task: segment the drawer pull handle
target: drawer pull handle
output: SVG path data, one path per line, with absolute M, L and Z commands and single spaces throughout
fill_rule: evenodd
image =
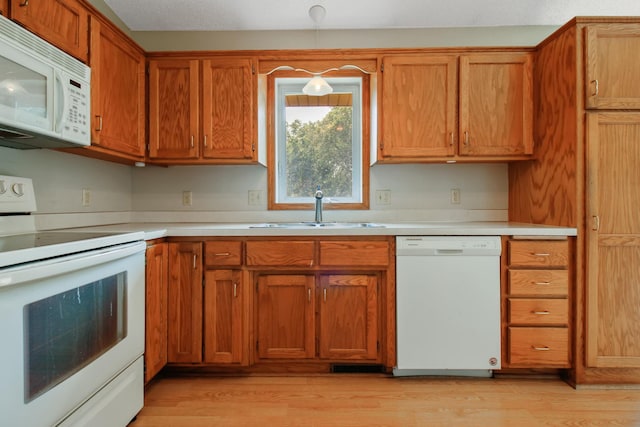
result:
M 535 351 L 550 351 L 550 347 L 546 346 L 532 346 L 532 349 Z
M 545 281 L 547 282 L 535 282 L 535 286 L 536 285 L 544 286 L 551 285 L 551 282 Z
M 224 252 L 222 253 L 216 253 L 213 255 L 218 256 L 228 256 L 232 255 L 228 252 Z
M 546 311 L 533 311 L 530 313 L 537 315 L 547 315 L 551 314 L 550 312 L 545 310 Z
M 532 255 L 542 257 L 546 257 L 550 256 L 550 253 L 535 253 Z

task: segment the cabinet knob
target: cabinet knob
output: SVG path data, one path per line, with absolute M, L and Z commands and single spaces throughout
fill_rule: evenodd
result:
M 29 0 L 25 0 L 18 5 L 21 7 L 27 7 L 29 3 Z

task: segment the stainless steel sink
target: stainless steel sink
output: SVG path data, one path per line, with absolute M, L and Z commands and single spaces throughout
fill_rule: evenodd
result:
M 250 225 L 249 228 L 286 228 L 284 229 L 301 228 L 303 229 L 308 228 L 384 228 L 385 226 L 380 224 L 365 222 L 318 222 L 320 223 L 312 222 L 294 222 L 290 223 L 267 223 Z

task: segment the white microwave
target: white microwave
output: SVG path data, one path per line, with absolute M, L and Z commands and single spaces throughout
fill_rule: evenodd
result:
M 19 149 L 38 148 L 76 147 L 90 145 L 90 68 L 79 61 L 3 16 L 0 16 L 0 145 Z

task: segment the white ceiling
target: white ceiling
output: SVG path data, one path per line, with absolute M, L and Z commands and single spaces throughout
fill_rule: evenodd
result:
M 318 25 L 318 29 L 373 29 L 447 27 L 546 25 L 561 25 L 575 16 L 609 16 L 640 15 L 640 0 L 103 0 L 132 31 L 223 31 L 315 29 L 316 25 L 307 13 L 312 5 L 321 4 L 326 10 L 326 16 Z

